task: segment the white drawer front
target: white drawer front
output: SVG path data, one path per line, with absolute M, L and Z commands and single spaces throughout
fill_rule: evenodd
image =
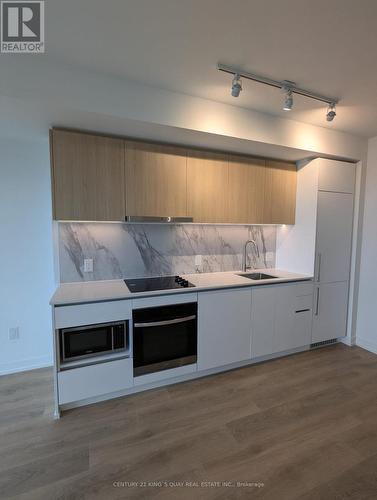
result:
M 296 299 L 295 307 L 295 311 L 301 311 L 307 309 L 311 310 L 313 301 L 313 295 L 311 294 L 309 295 L 305 295 L 297 296 Z
M 197 302 L 197 293 L 173 293 L 175 294 L 161 296 L 140 298 L 135 298 L 132 302 L 133 309 L 137 309 L 144 308 L 167 305 L 177 304 L 184 303 Z
M 313 293 L 313 282 L 309 281 L 311 282 L 295 283 L 295 295 L 298 296 L 312 295 Z
M 130 358 L 99 364 L 63 371 L 58 373 L 58 381 L 59 405 L 78 401 L 127 389 L 133 386 L 133 360 Z
M 102 323 L 125 320 L 130 319 L 132 314 L 131 305 L 131 301 L 125 300 L 120 300 L 118 301 L 102 302 L 77 305 L 71 305 L 67 306 L 55 307 L 55 329 Z

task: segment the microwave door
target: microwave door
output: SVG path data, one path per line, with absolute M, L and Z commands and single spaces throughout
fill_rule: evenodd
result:
M 75 359 L 79 359 L 112 351 L 113 347 L 113 337 L 111 327 L 102 327 L 82 328 L 63 330 L 63 362 Z

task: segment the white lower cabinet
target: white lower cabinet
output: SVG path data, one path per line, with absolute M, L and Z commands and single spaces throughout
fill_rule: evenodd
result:
M 344 282 L 326 283 L 315 286 L 314 306 L 312 337 L 312 343 L 320 342 L 346 336 L 347 322 L 348 298 L 348 281 Z
M 310 345 L 311 341 L 313 293 L 313 282 L 302 282 L 224 289 L 198 293 L 195 297 L 198 301 L 198 339 L 197 364 L 173 370 L 175 376 L 193 374 L 196 370 L 201 371 L 222 367 L 253 359 Z M 167 374 L 152 374 L 133 380 L 133 358 L 124 358 L 57 372 L 57 405 L 67 405 L 122 392 L 130 388 L 166 379 Z M 336 291 L 331 284 L 321 286 L 318 304 L 319 313 L 316 320 L 313 341 L 322 340 L 328 331 L 337 332 L 340 336 L 345 327 L 346 311 L 340 307 L 345 303 L 349 284 L 337 284 Z M 121 302 L 101 308 L 112 314 L 120 314 L 124 317 L 126 305 Z M 71 324 L 73 319 L 78 320 L 72 308 L 67 313 L 61 309 L 60 324 Z M 192 300 L 193 296 L 182 296 L 182 301 Z M 91 308 L 83 308 L 84 313 L 92 312 Z M 152 299 L 148 298 L 148 305 Z
M 251 355 L 251 288 L 232 289 L 198 293 L 198 370 L 205 370 L 249 359 Z
M 61 405 L 116 392 L 124 390 L 133 386 L 133 360 L 129 358 L 91 365 L 58 372 L 58 390 L 59 404 Z
M 268 286 L 254 287 L 252 291 L 252 339 L 251 343 L 252 359 L 309 345 L 311 341 L 311 330 L 313 283 L 293 283 Z
M 126 320 L 132 318 L 132 304 L 130 300 L 114 300 L 95 303 L 79 304 L 54 307 L 55 325 L 55 329 L 75 327 L 109 322 Z
M 275 318 L 274 312 L 275 306 L 275 288 L 267 286 L 263 286 L 259 287 L 255 287 L 252 291 L 252 312 L 251 316 L 252 320 L 251 327 L 252 332 L 251 345 L 251 350 L 252 358 L 269 355 L 274 352 Z

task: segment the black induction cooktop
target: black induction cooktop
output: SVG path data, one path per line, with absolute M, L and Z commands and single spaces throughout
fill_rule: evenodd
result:
M 175 289 L 187 288 L 196 286 L 191 283 L 180 276 L 165 276 L 163 277 L 140 278 L 134 279 L 125 279 L 124 281 L 131 293 Z

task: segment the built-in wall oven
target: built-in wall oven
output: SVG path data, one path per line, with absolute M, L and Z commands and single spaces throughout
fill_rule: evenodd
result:
M 196 363 L 197 359 L 197 303 L 185 303 L 181 304 L 162 306 L 133 310 L 133 352 L 134 376 L 138 376 L 190 364 Z
M 89 358 L 125 351 L 128 349 L 128 321 L 115 322 L 76 327 L 72 328 L 66 328 L 59 330 L 60 352 L 60 361 L 62 365 L 78 360 L 86 360 Z

